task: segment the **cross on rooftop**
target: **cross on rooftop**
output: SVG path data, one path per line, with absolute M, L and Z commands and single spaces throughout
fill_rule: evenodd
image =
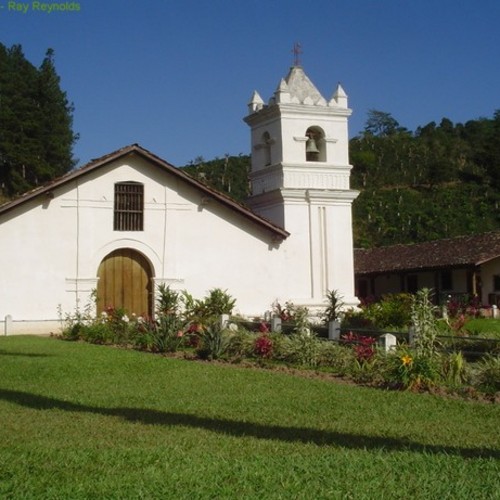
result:
M 301 43 L 295 42 L 293 47 L 294 61 L 294 66 L 301 66 L 300 58 L 300 54 L 302 54 L 302 48 L 300 44 Z

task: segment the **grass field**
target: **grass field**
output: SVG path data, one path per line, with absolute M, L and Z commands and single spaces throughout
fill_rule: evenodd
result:
M 468 333 L 472 335 L 476 335 L 482 337 L 496 338 L 500 339 L 500 319 L 479 318 L 475 318 L 470 320 L 466 323 L 465 328 Z
M 390 392 L 295 376 L 285 373 L 166 358 L 145 353 L 38 337 L 0 337 L 0 498 L 187 498 L 338 499 L 444 498 L 485 499 L 500 498 L 500 406 L 401 392 Z

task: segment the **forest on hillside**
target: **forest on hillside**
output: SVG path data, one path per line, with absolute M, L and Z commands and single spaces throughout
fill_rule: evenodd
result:
M 370 111 L 363 133 L 350 141 L 350 161 L 353 166 L 352 177 L 352 187 L 361 191 L 353 206 L 355 243 L 359 247 L 370 247 L 401 243 L 419 242 L 500 229 L 500 110 L 496 110 L 492 118 L 483 118 L 455 124 L 444 117 L 439 124 L 432 122 L 412 132 L 402 128 L 390 114 L 377 111 Z
M 370 110 L 363 133 L 350 140 L 350 161 L 353 166 L 351 186 L 361 192 L 353 205 L 354 246 L 367 248 L 402 243 L 412 243 L 500 229 L 500 109 L 490 118 L 482 118 L 455 124 L 444 117 L 439 124 L 432 122 L 412 132 L 401 126 L 390 113 Z M 185 167 L 190 174 L 243 202 L 249 194 L 248 174 L 250 170 L 250 157 L 241 155 L 206 161 L 199 157 Z

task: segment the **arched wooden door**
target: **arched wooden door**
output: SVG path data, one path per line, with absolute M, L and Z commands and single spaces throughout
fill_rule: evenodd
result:
M 99 314 L 110 306 L 114 308 L 123 308 L 129 315 L 133 313 L 139 316 L 152 315 L 152 277 L 151 266 L 145 257 L 137 251 L 125 248 L 116 250 L 106 256 L 101 263 L 98 270 L 97 305 L 97 310 Z

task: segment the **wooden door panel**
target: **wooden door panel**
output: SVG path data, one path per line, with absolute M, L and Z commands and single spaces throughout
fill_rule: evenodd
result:
M 128 314 L 151 315 L 152 311 L 151 268 L 145 257 L 136 251 L 129 249 L 119 249 L 106 256 L 99 266 L 98 275 L 99 279 L 97 293 L 98 300 L 97 309 L 99 313 L 109 307 L 125 309 Z

